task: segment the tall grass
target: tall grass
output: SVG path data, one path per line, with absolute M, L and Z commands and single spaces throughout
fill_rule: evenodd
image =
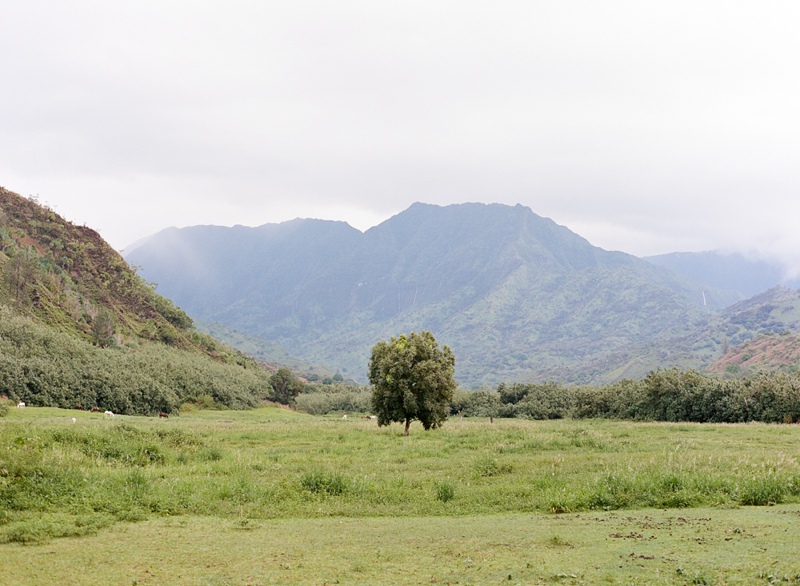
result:
M 113 421 L 82 413 L 74 425 L 69 410 L 14 408 L 0 425 L 0 541 L 27 541 L 84 531 L 118 521 L 138 520 L 157 515 L 196 515 L 258 519 L 287 517 L 468 515 L 511 512 L 566 512 L 663 507 L 762 505 L 800 500 L 800 468 L 796 459 L 800 426 L 708 425 L 591 421 L 449 421 L 443 429 L 427 432 L 415 428 L 407 439 L 399 427 L 379 428 L 372 421 L 314 418 L 279 409 L 203 412 L 166 420 L 131 416 Z

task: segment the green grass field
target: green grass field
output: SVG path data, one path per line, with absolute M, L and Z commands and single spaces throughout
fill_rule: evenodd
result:
M 417 425 L 405 439 L 401 427 L 379 428 L 371 420 L 310 417 L 287 410 L 266 408 L 249 411 L 198 411 L 165 420 L 140 417 L 105 419 L 100 414 L 30 408 L 13 410 L 0 421 L 0 568 L 3 584 L 433 584 L 633 584 L 707 584 L 800 583 L 800 425 L 708 425 L 591 421 L 449 420 L 442 429 L 425 432 Z

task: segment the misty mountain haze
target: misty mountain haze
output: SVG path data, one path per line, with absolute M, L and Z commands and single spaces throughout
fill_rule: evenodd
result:
M 657 351 L 649 362 L 636 359 L 645 349 L 691 333 L 720 309 L 745 297 L 744 293 L 696 283 L 671 270 L 624 253 L 603 251 L 567 229 L 521 205 L 458 204 L 443 207 L 419 203 L 363 233 L 342 222 L 302 219 L 254 228 L 203 226 L 163 230 L 126 254 L 129 261 L 142 267 L 142 275 L 194 317 L 261 337 L 308 362 L 327 365 L 363 382 L 370 348 L 377 340 L 412 330 L 429 329 L 457 354 L 457 379 L 466 386 L 475 387 L 501 381 L 554 379 L 577 382 L 609 380 L 623 375 L 636 376 L 660 365 Z
M 780 263 L 763 260 L 754 260 L 737 253 L 726 254 L 712 251 L 705 252 L 681 252 L 645 257 L 645 260 L 672 270 L 695 282 L 718 288 L 740 292 L 744 297 L 750 297 L 778 285 L 784 285 L 791 288 L 800 288 L 800 280 L 788 278 L 786 269 Z

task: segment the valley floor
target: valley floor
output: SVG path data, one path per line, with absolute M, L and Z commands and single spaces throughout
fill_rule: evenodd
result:
M 0 546 L 3 581 L 7 586 L 56 583 L 64 585 L 122 584 L 220 585 L 321 584 L 738 584 L 800 583 L 800 507 L 794 505 L 729 509 L 643 510 L 561 515 L 524 514 L 465 517 L 287 519 L 259 521 L 194 517 L 161 518 L 134 524 L 118 525 L 92 536 L 57 540 L 37 546 L 10 544 Z
M 589 420 L 531 421 L 451 419 L 442 429 L 424 432 L 417 423 L 405 439 L 400 425 L 384 428 L 356 417 L 313 417 L 285 409 L 263 408 L 250 411 L 196 411 L 165 419 L 141 417 L 106 418 L 102 414 L 27 407 L 0 418 L 0 582 L 4 585 L 168 584 L 173 585 L 362 584 L 734 584 L 800 583 L 800 426 L 754 424 L 716 425 Z

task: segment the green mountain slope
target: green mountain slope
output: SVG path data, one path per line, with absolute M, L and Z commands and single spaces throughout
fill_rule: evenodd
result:
M 175 300 L 193 316 L 263 337 L 306 361 L 327 365 L 363 381 L 370 348 L 376 341 L 401 332 L 428 329 L 456 352 L 458 381 L 469 388 L 502 381 L 554 379 L 579 382 L 600 381 L 628 363 L 641 346 L 671 337 L 688 335 L 716 310 L 738 299 L 738 295 L 699 286 L 670 271 L 628 255 L 599 249 L 565 228 L 521 206 L 465 204 L 442 207 L 416 203 L 407 210 L 362 234 L 344 223 L 302 220 L 253 228 L 198 227 L 160 232 L 127 254 L 148 279 L 159 282 L 159 291 Z
M 219 403 L 235 407 L 252 405 L 269 392 L 268 374 L 245 355 L 195 330 L 191 319 L 169 300 L 157 294 L 94 230 L 72 224 L 37 202 L 0 188 L 0 394 L 35 405 L 108 408 L 123 413 L 150 413 L 174 410 L 182 403 L 206 396 Z
M 710 316 L 685 335 L 663 337 L 655 340 L 633 353 L 630 360 L 615 373 L 618 377 L 638 378 L 659 367 L 672 366 L 717 372 L 726 371 L 733 374 L 757 370 L 784 370 L 799 366 L 793 358 L 791 343 L 796 334 L 800 333 L 800 291 L 778 286 L 753 297 L 736 303 Z

